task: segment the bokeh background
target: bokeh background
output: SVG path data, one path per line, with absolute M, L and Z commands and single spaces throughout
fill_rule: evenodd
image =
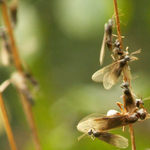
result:
M 119 110 L 116 102 L 121 102 L 122 89 L 120 87 L 121 81 L 109 90 L 105 90 L 101 84 L 95 83 L 90 79 L 94 72 L 101 68 L 99 65 L 99 54 L 104 32 L 104 25 L 112 16 L 114 12 L 113 4 L 112 0 L 36 0 L 19 0 L 18 23 L 15 32 L 16 41 L 20 51 L 19 53 L 21 57 L 29 66 L 33 74 L 40 84 L 40 89 L 35 98 L 36 104 L 33 108 L 33 110 L 43 150 L 84 150 L 97 149 L 106 150 L 108 149 L 115 150 L 119 149 L 96 139 L 84 138 L 78 142 L 77 138 L 82 134 L 75 127 L 82 118 L 92 113 L 106 114 L 108 110 L 113 109 Z M 139 60 L 131 63 L 130 65 L 133 77 L 139 76 L 132 81 L 132 85 L 135 94 L 142 95 L 144 98 L 150 96 L 150 47 L 149 42 L 150 28 L 150 1 L 130 0 L 118 0 L 118 6 L 121 10 L 120 14 L 125 14 L 120 16 L 121 24 L 121 31 L 124 36 L 123 43 L 124 48 L 129 47 L 129 53 L 142 48 L 142 53 L 138 55 Z M 19 150 L 35 150 L 30 136 L 30 132 L 19 100 L 13 86 L 10 86 L 4 93 L 5 103 L 7 107 L 14 136 Z M 146 150 L 150 149 L 150 119 L 143 122 L 139 122 L 134 125 L 137 150 Z M 0 150 L 10 150 L 9 145 L 3 124 L 2 119 L 0 119 Z M 0 84 L 9 77 L 12 70 L 1 65 L 0 70 Z M 122 132 L 122 128 L 111 131 L 114 133 L 122 135 L 130 140 L 130 135 L 127 127 L 125 132 Z M 104 66 L 111 63 L 110 53 L 106 48 L 106 53 L 104 61 Z M 145 107 L 150 113 L 150 101 L 145 101 Z M 125 150 L 131 150 L 131 145 L 129 141 L 129 147 Z M 2 24 L 2 18 L 0 23 Z

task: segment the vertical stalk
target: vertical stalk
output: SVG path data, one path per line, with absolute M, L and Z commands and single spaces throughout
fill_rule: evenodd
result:
M 133 127 L 130 123 L 129 127 L 131 140 L 132 146 L 132 150 L 136 150 L 135 140 Z
M 9 122 L 9 121 L 5 107 L 2 96 L 1 91 L 0 94 L 0 108 L 2 113 L 4 124 L 8 138 L 10 144 L 11 150 L 17 150 L 17 149 L 13 135 Z
M 119 18 L 118 9 L 117 4 L 117 0 L 113 0 L 114 2 L 115 15 L 116 19 L 116 23 L 117 29 L 118 39 L 120 43 L 121 47 L 122 50 L 123 48 L 123 47 L 121 35 L 120 23 Z
M 2 3 L 0 3 L 2 15 L 4 21 L 4 25 L 5 24 L 8 31 L 8 33 L 10 40 L 12 48 L 12 51 L 13 55 L 16 68 L 17 71 L 23 73 L 23 69 L 22 64 L 20 58 L 18 54 L 18 49 L 16 45 L 14 37 L 13 32 L 12 26 L 8 15 L 7 6 L 5 0 L 2 0 Z M 34 143 L 36 150 L 41 150 L 41 146 L 39 141 L 36 128 L 34 119 L 32 111 L 31 106 L 28 102 L 27 98 L 19 91 L 18 93 L 19 93 L 22 103 L 23 107 L 26 117 L 29 127 L 31 131 L 32 139 Z
M 116 23 L 117 29 L 118 39 L 120 43 L 121 47 L 122 50 L 123 48 L 122 40 L 121 36 L 121 32 L 119 18 L 118 9 L 117 4 L 117 0 L 113 0 L 114 4 L 115 13 L 116 19 Z M 135 142 L 134 131 L 132 125 L 129 125 L 130 134 L 132 146 L 132 150 L 136 150 Z M 123 78 L 124 82 L 126 82 L 126 78 L 124 76 Z M 123 101 L 125 104 L 125 99 L 123 95 Z M 126 108 L 124 108 L 124 109 L 126 113 Z
M 15 41 L 13 33 L 12 24 L 11 26 L 10 20 L 8 14 L 7 6 L 4 0 L 3 1 L 1 5 L 1 10 L 3 19 L 5 24 L 8 31 L 8 32 L 10 39 L 12 49 L 13 53 L 14 60 L 16 68 L 18 71 L 22 72 L 23 70 L 20 59 L 19 58 L 18 51 Z
M 41 146 L 38 138 L 37 130 L 35 125 L 34 116 L 33 118 L 32 108 L 31 108 L 32 106 L 31 105 L 26 98 L 19 90 L 19 89 L 17 90 L 21 100 L 23 107 L 26 118 L 28 121 L 29 126 L 31 131 L 32 139 L 35 146 L 36 150 L 41 150 Z

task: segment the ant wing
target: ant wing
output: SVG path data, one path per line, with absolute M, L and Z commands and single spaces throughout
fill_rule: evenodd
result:
M 103 78 L 103 84 L 105 89 L 110 89 L 116 82 L 121 74 L 123 68 L 121 68 L 120 69 L 119 64 L 120 63 L 116 62 L 107 73 L 106 72 Z
M 112 69 L 115 63 L 114 63 L 112 64 L 111 64 L 95 72 L 92 76 L 92 80 L 96 82 L 103 82 L 103 78 L 106 73 L 111 70 L 111 67 Z
M 128 147 L 128 139 L 127 139 L 124 137 L 120 135 L 110 134 L 112 133 L 107 133 L 103 132 L 105 133 L 102 132 L 100 136 L 98 137 L 97 138 L 107 143 L 119 148 L 123 148 L 124 149 Z
M 127 65 L 125 65 L 123 69 L 123 76 L 125 77 L 128 82 L 130 82 L 132 78 L 131 72 L 130 71 L 130 67 Z
M 110 72 L 107 72 L 104 77 L 103 81 L 103 85 L 105 89 L 110 89 L 115 83 L 117 79 L 117 76 L 113 76 L 115 75 L 113 74 L 110 75 Z
M 106 37 L 106 31 L 104 29 L 104 34 L 101 48 L 99 62 L 100 60 L 100 65 L 104 64 L 103 63 L 103 61 L 105 53 L 105 47 L 106 39 L 107 35 Z
M 106 116 L 100 117 L 102 116 L 98 116 L 91 118 L 93 117 L 88 116 L 82 120 L 81 120 L 77 126 L 77 128 L 80 132 L 87 133 L 91 128 L 100 132 L 104 131 L 108 131 L 108 130 L 120 127 L 128 124 L 128 120 L 127 122 L 126 117 L 128 116 L 124 115 L 114 115 L 110 116 Z
M 80 132 L 87 133 L 89 130 L 90 129 L 92 128 L 95 122 L 94 119 L 97 119 L 102 117 L 103 116 L 97 113 L 95 113 L 90 115 L 89 115 L 84 118 L 78 123 L 77 128 Z
M 137 118 L 133 118 L 132 116 L 128 118 L 128 116 L 126 115 L 114 115 L 110 116 L 105 116 L 100 118 L 94 119 L 89 122 L 93 129 L 94 129 L 100 132 L 103 132 L 117 128 L 127 125 L 130 123 L 133 123 L 137 121 Z
M 101 117 L 105 115 L 103 115 L 98 113 L 94 113 L 92 114 L 91 114 L 83 118 L 79 123 L 83 122 L 89 119 L 89 118 L 92 119 L 96 119 Z

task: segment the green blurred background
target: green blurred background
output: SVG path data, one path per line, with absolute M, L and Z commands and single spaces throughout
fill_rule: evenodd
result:
M 22 59 L 29 65 L 33 73 L 40 85 L 40 89 L 36 96 L 36 104 L 33 108 L 33 110 L 43 150 L 88 150 L 93 149 L 110 150 L 117 150 L 119 149 L 96 139 L 95 141 L 89 138 L 84 138 L 78 142 L 77 138 L 82 134 L 75 127 L 82 118 L 92 113 L 106 114 L 109 109 L 119 109 L 115 102 L 121 102 L 122 89 L 120 87 L 121 82 L 112 87 L 110 90 L 105 90 L 101 84 L 95 83 L 91 80 L 92 74 L 100 68 L 99 63 L 99 53 L 102 41 L 104 29 L 104 25 L 113 15 L 113 0 L 35 0 L 19 0 L 18 24 L 15 30 L 15 35 Z M 118 6 L 121 10 L 124 16 L 120 16 L 122 36 L 124 34 L 123 44 L 124 48 L 129 47 L 129 53 L 142 48 L 142 53 L 138 55 L 139 60 L 130 64 L 133 77 L 140 76 L 132 81 L 132 85 L 135 94 L 143 95 L 144 98 L 150 96 L 150 56 L 150 47 L 149 43 L 150 27 L 150 1 L 130 0 L 118 0 Z M 30 132 L 19 100 L 13 86 L 10 86 L 4 93 L 5 102 L 8 110 L 15 139 L 19 150 L 35 150 L 30 136 Z M 137 150 L 145 150 L 150 148 L 150 119 L 143 122 L 139 122 L 134 125 Z M 3 125 L 2 119 L 0 119 L 0 150 L 10 150 L 7 138 Z M 0 84 L 8 78 L 12 70 L 5 67 L 1 66 L 0 75 Z M 127 127 L 125 132 L 122 132 L 122 128 L 111 131 L 114 133 L 122 135 L 130 140 L 130 135 Z M 106 48 L 106 53 L 104 61 L 104 66 L 111 63 L 110 54 Z M 145 101 L 145 107 L 150 113 L 150 101 Z M 129 141 L 129 147 L 125 150 L 131 150 L 131 145 Z

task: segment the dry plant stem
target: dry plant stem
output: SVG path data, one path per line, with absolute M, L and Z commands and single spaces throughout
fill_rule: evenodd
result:
M 118 9 L 117 4 L 117 0 L 113 0 L 114 2 L 114 6 L 116 19 L 117 32 L 118 36 L 118 40 L 120 41 L 121 49 L 123 49 L 122 39 L 121 34 L 120 24 L 119 19 Z
M 131 142 L 132 144 L 132 150 L 136 150 L 135 141 L 134 132 L 133 127 L 130 123 L 129 127 L 130 131 Z
M 0 4 L 1 8 L 1 10 L 4 22 L 8 31 L 8 33 L 9 35 L 12 48 L 12 50 L 14 58 L 15 64 L 17 71 L 21 72 L 22 73 L 23 73 L 23 69 L 22 66 L 18 53 L 18 51 L 15 41 L 13 34 L 13 31 L 11 23 L 9 18 L 6 4 L 5 0 L 3 0 L 2 4 Z M 30 104 L 29 105 L 28 100 L 21 94 L 19 94 L 23 96 L 21 96 L 22 103 L 25 113 L 29 126 L 31 130 L 32 138 L 34 142 L 36 149 L 37 150 L 41 150 L 41 148 L 39 140 L 37 135 L 37 131 L 35 127 L 35 123 L 33 117 L 33 115 Z
M 120 41 L 121 49 L 123 49 L 122 39 L 121 36 L 121 32 L 119 19 L 118 10 L 117 4 L 117 0 L 113 0 L 114 4 L 115 13 L 116 19 L 117 32 L 118 36 L 118 40 Z M 129 125 L 130 133 L 131 140 L 132 146 L 132 150 L 136 150 L 135 142 L 134 131 L 132 125 Z M 123 79 L 125 83 L 127 79 L 124 77 Z M 123 102 L 125 102 L 125 99 L 123 95 Z M 128 109 L 124 108 L 125 112 L 127 112 L 127 110 Z
M 4 81 L 0 86 L 0 91 L 1 93 L 10 85 L 11 81 L 9 78 L 8 80 Z
M 23 70 L 20 59 L 19 58 L 18 54 L 18 50 L 14 39 L 12 26 L 8 15 L 7 6 L 5 1 L 3 0 L 2 4 L 1 5 L 1 10 L 3 19 L 5 24 L 8 31 L 8 33 L 9 35 L 12 48 L 13 54 L 15 65 L 18 71 L 22 72 Z
M 1 91 L 0 93 L 0 107 L 2 114 L 4 123 L 8 138 L 10 144 L 11 150 L 17 150 L 17 149 L 13 135 L 9 122 L 6 111 L 2 96 Z
M 39 141 L 37 132 L 34 119 L 32 111 L 32 108 L 30 104 L 26 98 L 22 93 L 22 92 L 18 90 L 18 93 L 20 97 L 23 107 L 26 118 L 28 122 L 29 126 L 30 129 L 32 134 L 30 135 L 32 135 L 32 139 L 34 143 L 36 150 L 41 150 L 41 146 Z

